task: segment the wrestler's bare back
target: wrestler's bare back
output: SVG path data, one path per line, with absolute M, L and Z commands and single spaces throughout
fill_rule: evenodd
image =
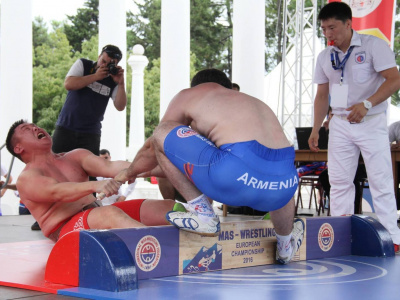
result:
M 255 140 L 267 147 L 277 149 L 291 146 L 286 137 L 278 120 L 273 112 L 266 104 L 259 100 L 246 94 L 225 88 L 215 83 L 205 83 L 181 92 L 172 100 L 164 116 L 162 121 L 174 121 L 189 126 L 213 142 L 219 147 L 224 144 L 246 141 Z

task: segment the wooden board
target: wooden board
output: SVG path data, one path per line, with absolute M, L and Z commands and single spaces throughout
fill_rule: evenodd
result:
M 220 236 L 214 237 L 204 237 L 183 231 L 180 232 L 179 258 L 179 274 L 244 267 L 271 264 L 275 263 L 276 239 L 274 229 L 271 220 L 257 220 L 251 221 L 222 223 Z M 304 242 L 299 252 L 295 256 L 294 260 L 306 260 L 306 246 Z

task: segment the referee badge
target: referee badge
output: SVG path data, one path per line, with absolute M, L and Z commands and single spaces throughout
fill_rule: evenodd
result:
M 366 55 L 365 51 L 361 51 L 363 52 L 359 52 L 355 54 L 355 59 L 356 63 L 360 64 L 364 63 L 366 59 Z

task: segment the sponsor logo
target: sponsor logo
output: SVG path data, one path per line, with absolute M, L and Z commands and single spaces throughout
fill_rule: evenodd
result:
M 361 52 L 355 54 L 355 59 L 356 63 L 360 64 L 364 63 L 366 59 L 366 55 L 365 51 Z
M 154 236 L 148 235 L 141 238 L 136 247 L 135 254 L 135 258 L 137 266 L 143 271 L 147 272 L 151 271 L 156 268 L 160 260 L 161 256 L 161 247 L 157 239 Z
M 83 229 L 85 229 L 84 226 L 83 220 L 83 216 L 81 216 L 74 225 L 74 229 L 72 230 L 77 231 L 79 231 Z
M 188 127 L 182 127 L 177 130 L 177 136 L 181 138 L 186 138 L 192 136 L 199 134 L 198 133 L 192 129 Z
M 325 223 L 321 225 L 321 226 L 318 233 L 318 243 L 321 250 L 325 252 L 329 251 L 332 247 L 334 242 L 334 231 L 332 227 L 329 223 Z
M 189 180 L 193 183 L 192 174 L 193 176 L 194 165 L 188 162 L 184 164 L 184 170 L 186 175 Z

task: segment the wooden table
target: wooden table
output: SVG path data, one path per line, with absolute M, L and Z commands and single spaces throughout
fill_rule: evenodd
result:
M 325 163 L 328 159 L 328 155 L 327 150 L 321 150 L 317 152 L 313 152 L 310 150 L 296 150 L 295 153 L 295 162 L 306 162 L 325 161 Z
M 295 158 L 295 162 L 305 162 L 324 161 L 328 161 L 328 157 L 327 150 L 321 150 L 318 152 L 313 152 L 310 150 L 296 150 L 295 153 L 296 153 Z M 392 167 L 394 183 L 394 190 L 396 199 L 398 199 L 399 195 L 398 187 L 399 183 L 398 172 L 399 167 L 398 165 L 400 161 L 400 148 L 398 149 L 391 149 Z

